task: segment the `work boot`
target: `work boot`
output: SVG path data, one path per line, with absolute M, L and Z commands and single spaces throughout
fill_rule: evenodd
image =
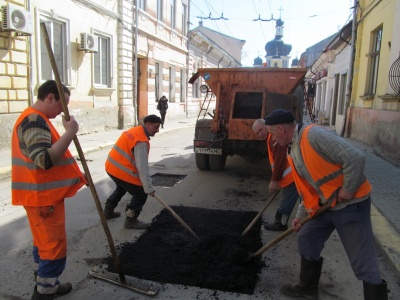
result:
M 287 225 L 282 223 L 282 219 L 283 215 L 278 211 L 276 211 L 274 223 L 269 224 L 265 224 L 264 227 L 266 230 L 273 231 L 283 231 L 287 230 L 288 226 Z M 285 217 L 286 223 L 288 218 L 286 217 L 286 219 Z
M 288 228 L 287 224 L 285 225 L 280 222 L 276 222 L 276 223 L 265 224 L 264 227 L 266 230 L 271 231 L 286 231 Z
M 115 212 L 114 210 L 116 206 L 111 204 L 107 201 L 106 200 L 104 211 L 103 210 L 106 219 L 110 219 L 120 217 L 121 213 L 119 212 Z
M 387 300 L 388 298 L 388 294 L 387 285 L 386 281 L 382 280 L 384 281 L 380 284 L 371 284 L 364 282 L 363 281 L 364 300 Z
M 51 300 L 55 299 L 55 294 L 41 294 L 37 291 L 37 287 L 35 286 L 33 294 L 31 298 L 31 300 Z
M 72 290 L 72 284 L 68 282 L 64 283 L 57 286 L 57 290 L 55 294 L 55 296 L 60 296 L 64 295 L 68 293 Z M 37 271 L 34 271 L 34 281 L 38 280 L 37 279 Z M 36 286 L 35 289 L 36 291 Z
M 322 258 L 318 261 L 310 261 L 303 258 L 301 260 L 300 283 L 296 285 L 284 285 L 281 290 L 285 295 L 295 297 L 302 297 L 306 299 L 318 300 L 318 287 L 322 266 L 323 259 Z
M 138 220 L 138 214 L 133 211 L 127 206 L 126 209 L 125 214 L 126 212 L 126 217 L 124 225 L 125 230 L 126 229 L 146 229 L 149 225 L 149 223 L 146 223 Z

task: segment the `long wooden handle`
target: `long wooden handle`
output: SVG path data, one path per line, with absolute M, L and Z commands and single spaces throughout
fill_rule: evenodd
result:
M 262 215 L 279 193 L 280 189 L 278 189 L 272 197 L 266 204 L 263 209 L 262 209 L 248 226 L 243 232 L 241 235 L 243 236 L 248 233 L 249 230 L 253 227 L 256 222 Z
M 172 215 L 192 236 L 198 240 L 196 241 L 200 241 L 200 239 L 188 225 L 178 216 L 172 208 L 155 193 L 154 196 Z
M 286 230 L 286 231 L 279 235 L 271 241 L 254 253 L 249 256 L 254 257 L 255 257 L 260 255 L 282 240 L 294 232 L 294 229 L 291 227 Z M 314 218 L 319 215 L 326 211 L 331 207 L 331 203 L 329 202 L 320 207 L 319 209 L 315 214 L 313 217 Z M 299 224 L 303 225 L 312 219 L 308 216 L 300 220 Z
M 115 266 L 119 274 L 120 280 L 123 284 L 126 282 L 117 254 L 115 246 L 107 222 L 103 213 L 103 210 L 94 184 L 83 152 L 81 146 L 77 137 L 72 138 L 76 148 L 79 155 L 82 166 L 96 205 L 101 221 L 104 230 L 107 237 L 108 242 L 113 260 Z M 41 23 L 41 29 L 42 33 L 47 49 L 52 68 L 55 78 L 65 118 L 68 122 L 70 120 L 70 116 L 63 89 L 59 74 L 53 52 L 52 50 L 50 41 L 45 23 Z

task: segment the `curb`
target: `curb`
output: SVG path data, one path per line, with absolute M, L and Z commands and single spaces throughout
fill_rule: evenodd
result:
M 400 250 L 398 246 L 400 243 L 400 237 L 397 232 L 386 219 L 372 203 L 371 208 L 371 219 L 373 231 L 377 246 L 381 251 L 395 272 L 398 278 L 400 278 Z

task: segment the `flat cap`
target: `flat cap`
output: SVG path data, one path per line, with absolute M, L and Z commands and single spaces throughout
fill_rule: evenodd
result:
M 151 122 L 149 123 L 160 123 L 161 125 L 162 121 L 161 118 L 159 116 L 152 114 L 153 115 L 149 115 L 145 117 L 144 116 L 143 123 Z
M 268 125 L 274 125 L 281 124 L 290 123 L 294 122 L 294 117 L 291 111 L 289 109 L 288 111 L 281 109 L 275 109 L 277 110 L 273 110 L 269 115 L 265 117 L 265 124 Z

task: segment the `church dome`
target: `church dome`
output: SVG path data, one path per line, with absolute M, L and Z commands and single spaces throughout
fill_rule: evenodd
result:
M 291 64 L 292 68 L 294 66 L 299 66 L 299 59 L 297 59 L 297 57 L 293 59 Z
M 292 45 L 288 44 L 285 44 L 281 37 L 275 37 L 274 39 L 270 41 L 265 45 L 265 49 L 267 54 L 267 56 L 271 56 L 277 54 L 280 56 L 288 56 L 292 49 Z
M 258 57 L 254 59 L 254 65 L 262 65 L 263 63 L 262 59 L 259 57 Z

